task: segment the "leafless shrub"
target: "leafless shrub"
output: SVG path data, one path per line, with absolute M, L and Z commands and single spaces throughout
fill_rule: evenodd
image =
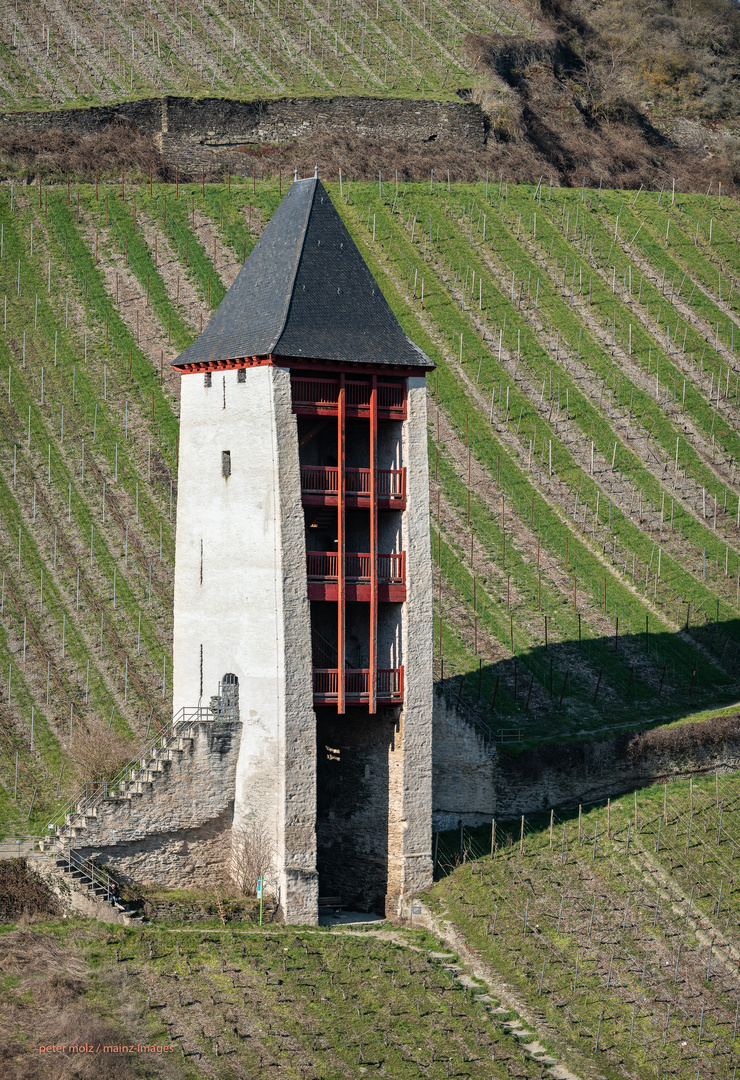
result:
M 76 1045 L 115 1045 L 122 1041 L 121 1033 L 109 1021 L 98 1016 L 82 1000 L 88 986 L 85 977 L 86 965 L 63 949 L 52 937 L 27 930 L 19 930 L 0 938 L 0 972 L 17 977 L 18 985 L 4 992 L 0 1004 L 0 1072 L 5 1080 L 33 1080 L 41 1074 L 55 1080 L 65 1080 L 69 1077 L 91 1080 L 100 1075 L 99 1055 L 85 1053 L 61 1054 L 45 1061 L 41 1071 L 39 1057 L 28 1051 L 28 1043 Z M 134 1075 L 132 1064 L 121 1055 L 106 1055 L 105 1075 L 113 1080 L 126 1080 Z M 20 1031 L 33 1032 L 33 1037 L 19 1038 Z
M 116 732 L 109 729 L 107 724 L 96 718 L 85 722 L 79 721 L 71 739 L 69 749 L 76 775 L 76 779 L 79 784 L 99 784 L 109 779 L 132 758 L 134 752 L 132 743 Z
M 510 86 L 517 85 L 521 75 L 528 66 L 534 63 L 545 63 L 552 65 L 556 59 L 558 48 L 558 40 L 553 32 L 545 32 L 535 37 L 521 35 L 489 34 L 485 35 L 467 34 L 463 41 L 463 55 L 476 70 L 486 70 Z
M 35 916 L 46 915 L 58 915 L 60 911 L 59 903 L 44 882 L 30 870 L 25 859 L 0 860 L 0 921 L 28 921 Z
M 627 755 L 633 761 L 639 761 L 648 755 L 666 754 L 673 758 L 678 758 L 706 748 L 714 748 L 727 742 L 737 741 L 740 736 L 740 717 L 735 716 L 714 717 L 704 721 L 665 728 L 658 728 L 634 735 L 629 741 L 627 747 Z
M 57 129 L 40 132 L 16 126 L 7 126 L 0 129 L 0 170 L 47 178 L 62 178 L 69 174 L 77 178 L 86 179 L 119 177 L 123 169 L 129 174 L 149 176 L 150 170 L 156 179 L 168 179 L 168 172 L 160 153 L 151 136 L 143 133 L 130 121 L 118 119 L 99 132 L 83 134 Z
M 242 895 L 252 897 L 256 895 L 258 877 L 263 876 L 263 892 L 274 896 L 278 888 L 274 868 L 276 853 L 273 837 L 265 823 L 258 820 L 249 820 L 234 827 L 232 843 L 232 880 Z

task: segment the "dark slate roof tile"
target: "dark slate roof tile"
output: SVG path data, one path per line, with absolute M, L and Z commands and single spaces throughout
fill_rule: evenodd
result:
M 433 361 L 405 335 L 319 179 L 314 178 L 293 183 L 221 304 L 199 338 L 179 356 L 174 366 L 272 354 L 342 362 L 411 366 L 430 369 Z

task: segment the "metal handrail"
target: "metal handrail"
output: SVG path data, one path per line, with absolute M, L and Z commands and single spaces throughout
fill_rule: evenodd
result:
M 214 713 L 208 706 L 182 707 L 175 717 L 147 742 L 135 758 L 130 761 L 110 780 L 97 785 L 83 785 L 47 824 L 47 831 L 55 831 L 69 814 L 79 813 L 109 797 L 109 793 L 116 787 L 121 788 L 124 783 L 134 778 L 129 775 L 132 771 L 141 769 L 141 761 L 152 756 L 151 751 L 166 740 L 183 734 L 175 729 L 189 726 L 195 723 L 220 721 L 222 718 L 218 712 Z
M 37 857 L 44 854 L 39 845 L 43 838 L 33 835 L 23 835 L 18 836 L 14 835 L 10 836 L 0 837 L 0 859 Z
M 26 836 L 11 836 L 0 838 L 0 859 L 15 858 L 52 858 L 66 862 L 67 871 L 78 870 L 94 884 L 99 885 L 106 890 L 106 900 L 118 895 L 118 883 L 106 870 L 71 848 L 63 852 L 50 852 L 42 850 L 45 837 L 28 835 Z M 3 854 L 3 849 L 7 849 L 7 854 Z
M 118 885 L 114 878 L 101 867 L 90 860 L 83 857 L 77 852 L 70 848 L 56 858 L 63 858 L 67 863 L 67 868 L 70 872 L 74 869 L 79 871 L 90 879 L 93 884 L 99 885 L 106 889 L 105 898 L 109 901 L 118 894 Z
M 494 730 L 491 724 L 478 712 L 461 699 L 461 690 L 458 691 L 457 701 L 453 700 L 453 688 L 449 688 L 436 681 L 436 692 L 443 695 L 447 701 L 464 720 L 474 728 L 481 737 L 495 743 L 521 742 L 523 738 L 523 728 L 501 728 Z M 449 682 L 457 676 L 451 675 L 444 682 Z M 434 674 L 437 679 L 436 664 Z

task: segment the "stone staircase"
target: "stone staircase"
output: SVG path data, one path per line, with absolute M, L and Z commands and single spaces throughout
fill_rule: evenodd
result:
M 43 879 L 65 906 L 81 913 L 107 921 L 129 923 L 142 921 L 143 917 L 134 904 L 120 900 L 118 883 L 104 868 L 70 848 L 63 853 L 50 850 L 48 839 L 31 836 L 3 838 L 0 842 L 0 859 L 24 859 L 29 867 Z
M 157 783 L 171 767 L 173 762 L 179 762 L 192 747 L 195 736 L 195 726 L 204 720 L 214 721 L 213 711 L 208 708 L 182 709 L 168 726 L 149 741 L 138 756 L 121 770 L 113 780 L 99 785 L 84 785 L 47 826 L 49 837 L 42 839 L 43 850 L 63 856 L 77 845 L 84 846 L 86 830 L 95 823 L 102 808 L 130 807 L 142 796 L 151 793 Z
M 88 859 L 84 859 L 71 849 L 53 858 L 53 864 L 57 872 L 63 874 L 70 889 L 87 895 L 87 899 L 95 905 L 106 904 L 123 916 L 127 922 L 143 922 L 143 916 L 136 905 L 122 901 L 118 895 L 118 885 L 114 878 L 103 869 Z

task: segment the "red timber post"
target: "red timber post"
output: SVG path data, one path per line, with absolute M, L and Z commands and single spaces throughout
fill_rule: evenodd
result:
M 346 405 L 345 374 L 341 372 L 339 379 L 337 418 L 338 424 L 338 499 L 337 503 L 338 521 L 338 615 L 337 658 L 338 670 L 337 674 L 338 714 L 345 714 L 345 683 L 346 679 L 345 648 L 345 551 L 346 547 L 345 526 L 345 508 L 346 494 L 345 471 L 345 427 Z
M 370 586 L 370 631 L 369 654 L 369 713 L 373 715 L 376 711 L 377 679 L 377 641 L 378 619 L 378 511 L 377 492 L 377 461 L 378 419 L 377 400 L 378 394 L 377 375 L 373 375 L 370 408 Z

